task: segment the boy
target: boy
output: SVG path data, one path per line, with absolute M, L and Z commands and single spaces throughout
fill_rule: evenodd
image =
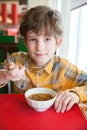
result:
M 20 28 L 20 33 L 24 38 L 26 46 L 28 50 L 28 54 L 21 52 L 11 54 L 11 55 L 4 63 L 8 70 L 9 71 L 6 71 L 0 72 L 0 81 L 1 87 L 8 83 L 9 80 L 14 81 L 14 92 L 17 93 L 24 93 L 27 89 L 35 87 L 44 87 L 53 89 L 58 92 L 56 100 L 54 106 L 56 112 L 64 112 L 70 110 L 72 106 L 76 103 L 87 101 L 87 73 L 85 73 L 81 71 L 75 66 L 70 63 L 66 60 L 59 57 L 54 54 L 56 54 L 56 50 L 58 49 L 62 42 L 63 31 L 61 14 L 59 12 L 52 9 L 46 6 L 39 6 L 32 8 L 26 12 L 21 21 Z

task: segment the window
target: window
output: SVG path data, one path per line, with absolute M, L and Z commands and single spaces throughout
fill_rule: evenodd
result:
M 78 8 L 71 11 L 70 25 L 70 29 L 69 42 L 68 57 L 68 58 L 72 63 L 76 64 L 79 68 L 84 70 L 87 71 L 87 14 L 86 16 L 87 8 L 87 4 L 84 5 Z

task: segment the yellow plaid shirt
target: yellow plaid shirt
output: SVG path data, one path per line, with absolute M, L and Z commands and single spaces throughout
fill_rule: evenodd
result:
M 63 59 L 57 56 L 55 56 L 50 60 L 48 64 L 41 68 L 36 66 L 36 65 L 32 60 L 27 53 L 20 52 L 16 52 L 16 53 L 11 54 L 9 58 L 10 58 L 10 61 L 12 61 L 16 63 L 18 65 L 22 65 L 26 67 L 25 74 L 26 72 L 26 80 L 16 81 L 14 83 L 14 93 L 24 93 L 27 89 L 37 87 L 44 87 L 53 89 L 58 92 L 59 91 L 64 91 L 69 90 L 67 91 L 72 91 L 76 92 L 79 96 L 80 97 L 80 101 L 82 102 L 87 100 L 87 73 L 84 72 L 79 70 L 76 66 L 71 64 L 68 60 Z M 5 62 L 6 64 L 6 61 Z

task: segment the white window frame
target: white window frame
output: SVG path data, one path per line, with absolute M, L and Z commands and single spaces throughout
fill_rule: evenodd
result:
M 87 8 L 87 4 L 85 4 L 73 10 L 71 10 L 70 25 L 69 41 L 68 54 L 68 58 L 72 63 L 76 64 L 79 68 L 84 70 L 87 71 L 87 59 L 86 61 L 87 57 L 87 14 L 86 16 Z

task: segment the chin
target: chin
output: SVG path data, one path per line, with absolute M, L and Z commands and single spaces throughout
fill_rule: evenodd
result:
M 42 63 L 43 64 L 39 63 L 41 64 L 37 63 L 37 66 L 42 66 L 46 65 Z
M 50 60 L 51 59 L 41 58 L 37 58 L 39 59 L 34 59 L 35 63 L 39 66 L 43 66 L 47 64 Z
M 37 66 L 44 66 L 46 63 L 47 62 L 36 62 Z

